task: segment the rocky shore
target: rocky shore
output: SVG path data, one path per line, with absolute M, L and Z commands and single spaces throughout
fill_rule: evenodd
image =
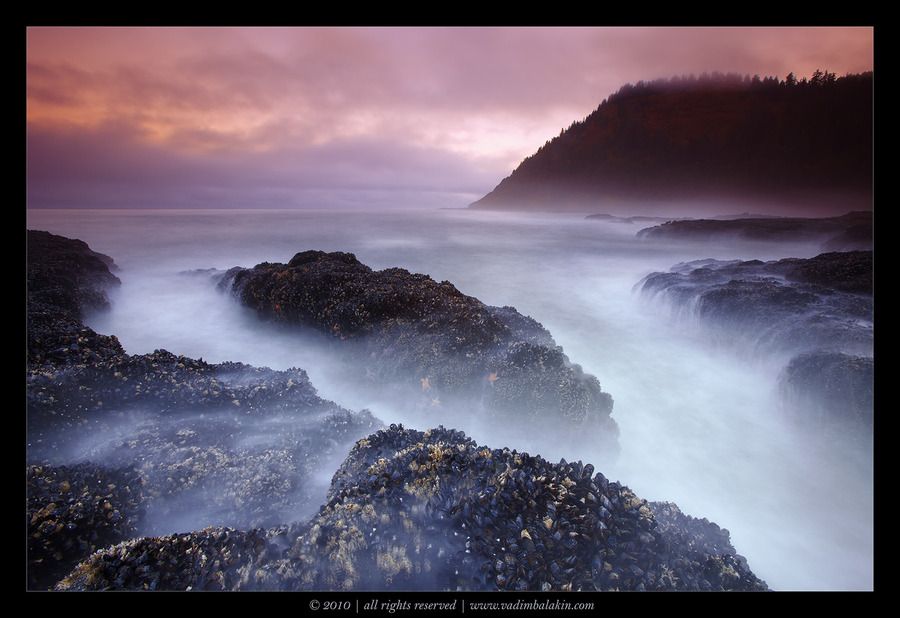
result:
M 461 432 L 441 427 L 421 432 L 399 426 L 385 427 L 367 411 L 350 411 L 320 398 L 302 370 L 274 371 L 236 363 L 210 364 L 159 349 L 148 355 L 127 355 L 114 337 L 97 334 L 82 324 L 84 313 L 106 307 L 105 289 L 120 284 L 111 272 L 115 264 L 80 242 L 40 232 L 28 232 L 26 462 L 28 588 L 57 590 L 766 590 L 730 544 L 727 530 L 684 514 L 673 503 L 647 503 L 622 484 L 608 479 L 589 463 L 553 463 L 520 451 L 477 445 Z M 581 424 L 609 414 L 596 402 L 612 402 L 553 346 L 546 331 L 511 308 L 494 309 L 462 296 L 450 284 L 393 271 L 404 285 L 364 285 L 365 312 L 341 284 L 353 279 L 321 279 L 317 294 L 323 297 L 310 319 L 329 330 L 339 344 L 353 340 L 371 350 L 392 346 L 403 361 L 378 367 L 375 371 L 423 372 L 452 398 L 453 376 L 488 379 L 479 387 L 492 395 L 521 374 L 567 380 L 581 389 L 571 403 L 560 394 L 562 390 L 547 388 L 555 406 L 563 402 L 561 418 Z M 529 426 L 541 415 L 527 403 L 544 391 L 486 398 L 486 408 L 499 415 L 522 414 L 521 424 Z M 156 520 L 176 520 L 185 509 L 209 509 L 209 526 L 177 534 L 147 534 Z M 283 301 L 297 298 L 257 291 L 252 275 L 230 274 L 243 298 L 260 300 L 259 310 L 278 317 Z M 291 270 L 261 265 L 267 284 L 301 275 Z M 314 268 L 323 256 L 303 253 L 289 268 Z M 405 336 L 428 341 L 428 347 L 405 346 Z M 442 370 L 439 360 L 444 354 L 459 360 Z M 297 316 L 306 303 L 283 303 Z M 343 254 L 350 271 L 366 269 Z M 471 360 L 481 354 L 499 366 Z M 320 504 L 305 513 L 299 505 Z
M 383 426 L 369 411 L 351 411 L 319 397 L 303 369 L 275 371 L 234 362 L 211 364 L 161 350 L 141 355 L 127 355 L 115 337 L 97 334 L 81 322 L 86 312 L 107 307 L 106 290 L 120 283 L 109 271 L 113 260 L 92 252 L 84 243 L 40 232 L 28 232 L 28 342 L 26 372 L 26 432 L 29 586 L 55 582 L 90 553 L 189 511 L 209 512 L 210 522 L 250 529 L 283 522 L 285 518 L 311 515 L 296 506 L 320 503 L 328 485 L 328 479 L 357 439 Z M 72 475 L 118 481 L 74 481 Z M 125 495 L 110 486 L 127 488 Z
M 871 211 L 858 211 L 835 217 L 818 218 L 800 217 L 743 217 L 731 219 L 697 219 L 675 220 L 640 230 L 637 237 L 650 240 L 657 239 L 694 241 L 703 241 L 715 238 L 728 238 L 755 241 L 804 241 L 820 243 L 823 252 L 862 250 L 871 250 L 873 246 L 873 215 Z

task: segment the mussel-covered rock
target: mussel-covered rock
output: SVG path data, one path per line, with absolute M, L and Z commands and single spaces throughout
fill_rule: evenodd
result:
M 265 532 L 258 530 L 245 532 L 224 528 L 208 528 L 195 532 L 174 534 L 163 537 L 146 537 L 130 540 L 94 553 L 58 583 L 53 590 L 184 590 L 213 591 L 234 589 L 245 575 L 242 571 L 256 558 L 268 550 Z
M 88 311 L 105 309 L 109 307 L 107 291 L 121 285 L 121 281 L 110 271 L 117 268 L 111 257 L 95 252 L 81 240 L 67 238 L 42 231 L 28 230 L 26 234 L 27 268 L 27 300 L 31 305 L 51 307 L 58 311 L 68 313 L 73 320 L 81 320 Z
M 143 513 L 142 494 L 142 480 L 132 466 L 114 469 L 87 463 L 70 466 L 29 466 L 26 471 L 26 506 L 28 570 L 27 575 L 29 589 L 47 589 L 72 569 L 76 563 L 94 551 L 134 536 Z
M 116 267 L 112 258 L 93 251 L 82 241 L 54 235 L 47 232 L 28 230 L 26 240 L 26 276 L 27 338 L 26 359 L 29 365 L 38 365 L 46 363 L 91 362 L 120 354 L 122 349 L 115 337 L 103 337 L 82 326 L 82 321 L 87 313 L 109 309 L 108 291 L 120 286 L 121 282 L 112 272 Z
M 121 355 L 106 363 L 70 365 L 31 371 L 27 378 L 27 453 L 30 463 L 62 465 L 87 456 L 114 466 L 134 465 L 145 480 L 144 492 L 152 524 L 189 511 L 215 513 L 219 522 L 237 526 L 273 525 L 305 511 L 297 505 L 318 504 L 328 484 L 318 481 L 333 470 L 356 439 L 383 425 L 368 410 L 350 411 L 320 397 L 302 369 L 277 371 L 234 363 L 210 364 L 160 350 L 148 355 Z M 202 509 L 188 507 L 194 499 L 202 502 Z
M 251 268 L 234 268 L 223 275 L 218 283 L 266 320 L 285 326 L 302 326 L 331 337 L 347 371 L 342 378 L 347 384 L 389 398 L 390 403 L 412 410 L 427 426 L 444 422 L 454 411 L 477 415 L 512 430 L 527 425 L 529 431 L 566 431 L 572 437 L 588 435 L 594 443 L 600 442 L 611 457 L 618 449 L 618 428 L 611 416 L 612 398 L 601 389 L 599 381 L 570 361 L 541 324 L 510 307 L 491 307 L 457 290 L 452 284 L 394 267 L 376 272 L 358 261 L 352 253 L 306 251 L 297 254 L 287 263 L 263 263 Z
M 235 590 L 688 590 L 766 590 L 765 583 L 756 578 L 728 542 L 728 533 L 714 524 L 682 515 L 674 505 L 647 503 L 619 482 L 609 480 L 590 464 L 548 461 L 526 453 L 477 445 L 463 433 L 441 427 L 423 432 L 392 425 L 359 441 L 334 476 L 327 498 L 317 514 L 302 522 L 257 533 L 258 545 L 246 548 L 231 575 L 217 579 Z M 131 573 L 146 560 L 146 547 L 129 541 L 80 565 L 63 585 L 84 588 L 135 587 L 149 585 L 146 580 L 114 584 L 119 572 Z M 154 539 L 154 578 L 166 556 L 182 556 L 183 538 Z M 154 585 L 184 588 L 209 579 L 197 562 L 173 567 L 195 571 Z M 208 552 L 208 561 L 218 557 L 217 545 Z M 106 574 L 113 561 L 117 570 Z

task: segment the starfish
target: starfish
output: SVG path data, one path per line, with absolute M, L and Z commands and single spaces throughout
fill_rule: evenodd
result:
M 493 372 L 487 378 L 489 382 L 492 387 L 494 382 L 499 379 L 498 376 L 497 372 Z
M 430 388 L 427 376 L 426 378 L 422 379 L 421 381 L 423 390 L 427 390 L 430 389 Z
M 436 397 L 432 399 L 431 404 L 432 406 L 436 406 L 440 407 L 441 406 L 441 402 L 439 398 L 440 397 Z

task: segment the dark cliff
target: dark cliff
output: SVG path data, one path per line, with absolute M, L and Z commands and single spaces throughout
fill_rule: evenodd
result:
M 742 78 L 728 74 L 647 82 L 624 86 L 581 121 L 577 121 L 526 159 L 491 192 L 472 204 L 471 208 L 522 210 L 572 210 L 631 200 L 715 199 L 738 196 L 755 199 L 841 199 L 866 209 L 872 195 L 873 73 L 841 77 L 818 72 L 810 80 Z

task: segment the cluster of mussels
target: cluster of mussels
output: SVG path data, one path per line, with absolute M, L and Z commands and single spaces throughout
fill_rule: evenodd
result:
M 638 498 L 630 489 L 595 472 L 590 464 L 560 462 L 556 464 L 514 450 L 480 447 L 460 432 L 441 428 L 420 432 L 393 425 L 358 442 L 333 479 L 328 501 L 316 516 L 302 526 L 285 532 L 291 543 L 280 558 L 252 571 L 245 588 L 309 589 L 454 590 L 766 590 L 765 583 L 757 579 L 727 541 L 727 534 L 714 525 L 670 512 L 678 507 L 666 505 L 670 516 L 665 530 L 655 522 L 654 505 Z
M 28 575 L 28 588 L 45 588 L 57 582 L 59 573 L 68 571 L 80 560 L 94 551 L 134 536 L 137 523 L 142 515 L 142 481 L 132 466 L 114 469 L 83 463 L 70 466 L 29 466 L 26 471 L 26 504 Z
M 327 501 L 313 518 L 290 525 L 244 532 L 216 527 L 193 533 L 131 540 L 92 554 L 57 585 L 55 589 L 400 590 L 589 590 L 767 590 L 728 543 L 728 532 L 708 522 L 686 516 L 670 503 L 646 503 L 624 486 L 578 462 L 553 464 L 525 453 L 479 446 L 460 432 L 441 428 L 423 432 L 392 426 L 359 441 L 335 475 Z
M 130 540 L 94 553 L 55 585 L 54 590 L 195 590 L 206 591 L 229 590 L 235 588 L 244 576 L 243 571 L 251 559 L 267 551 L 267 543 L 263 531 L 253 530 L 246 532 L 233 530 L 229 528 L 209 528 L 196 532 L 174 534 L 163 537 L 144 537 Z

